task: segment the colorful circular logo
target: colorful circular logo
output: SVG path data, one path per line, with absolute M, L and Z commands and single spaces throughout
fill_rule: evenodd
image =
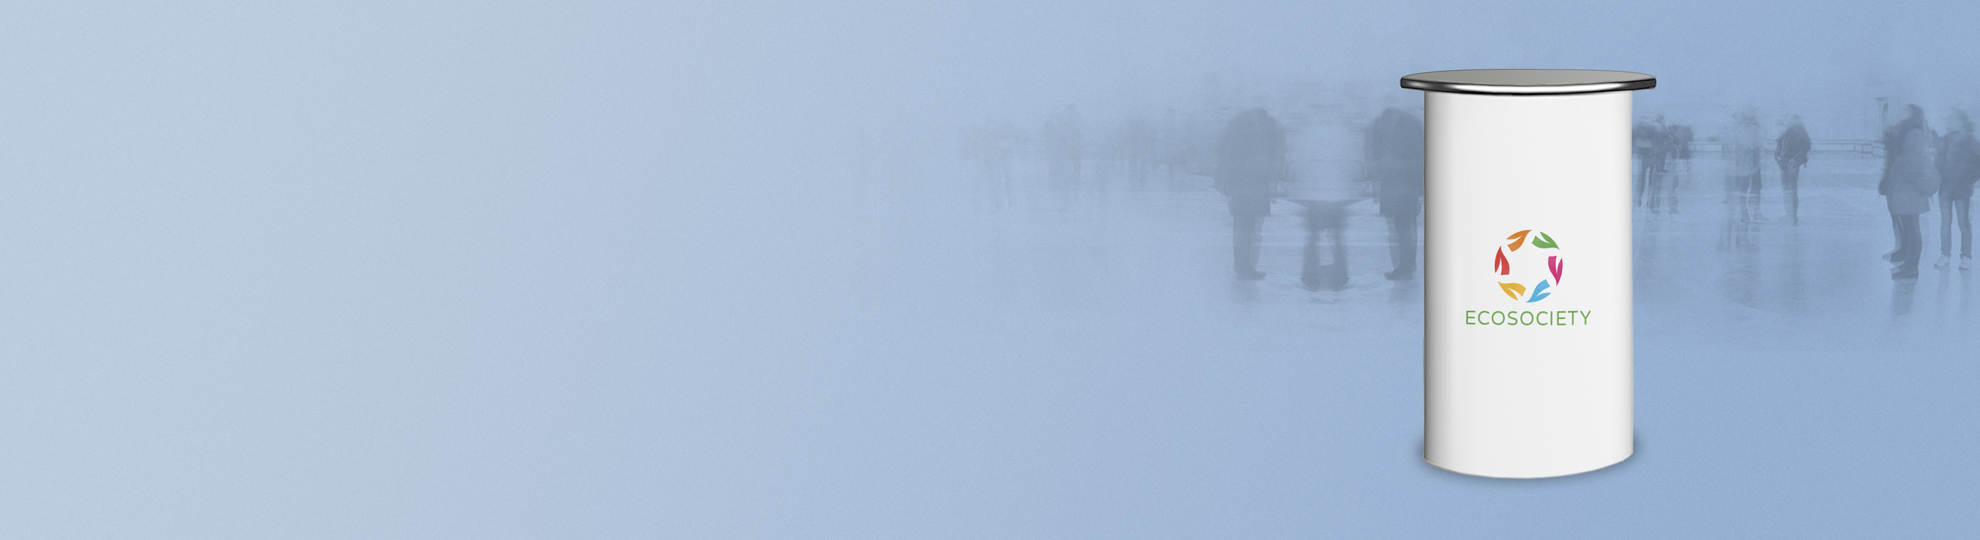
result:
M 1497 284 L 1502 291 L 1513 300 L 1533 303 L 1547 299 L 1559 288 L 1563 272 L 1564 260 L 1561 256 L 1558 243 L 1546 233 L 1533 230 L 1521 230 L 1507 237 L 1508 242 L 1498 248 L 1494 263 Z M 1522 247 L 1528 248 L 1522 253 Z

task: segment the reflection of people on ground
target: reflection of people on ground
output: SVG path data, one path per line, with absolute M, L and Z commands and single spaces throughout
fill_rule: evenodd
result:
M 1775 155 L 1775 159 L 1780 168 L 1783 196 L 1788 218 L 1792 224 L 1798 224 L 1798 177 L 1801 167 L 1807 163 L 1812 144 L 1805 128 L 1799 116 L 1789 116 L 1787 128 L 1777 140 Z
M 1660 178 L 1665 169 L 1665 162 L 1670 152 L 1671 142 L 1661 114 L 1654 121 L 1638 123 L 1633 130 L 1633 149 L 1640 163 L 1638 174 L 1635 179 L 1633 205 L 1658 210 L 1659 206 L 1657 202 L 1660 196 Z
M 1940 183 L 1934 161 L 1934 136 L 1926 124 L 1921 107 L 1911 105 L 1907 116 L 1885 132 L 1885 168 L 1879 186 L 1879 193 L 1887 197 L 1887 207 L 1892 217 L 1893 227 L 1900 245 L 1890 258 L 1896 265 L 1892 272 L 1892 279 L 1917 278 L 1922 248 L 1919 215 L 1929 209 L 1931 196 L 1938 190 Z
M 1940 232 L 1941 256 L 1935 264 L 1936 268 L 1946 268 L 1951 262 L 1951 235 L 1954 222 L 1958 222 L 1960 241 L 1960 270 L 1972 269 L 1972 232 L 1970 212 L 1970 203 L 1976 179 L 1980 179 L 1980 144 L 1972 133 L 1972 123 L 1964 112 L 1955 110 L 1950 116 L 1947 134 L 1943 137 L 1937 153 L 1937 169 L 1941 178 L 1939 189 L 1941 223 Z
M 1233 218 L 1233 269 L 1239 278 L 1251 280 L 1261 279 L 1264 275 L 1256 269 L 1259 256 L 1259 246 L 1263 218 L 1268 215 L 1279 184 L 1285 178 L 1286 144 L 1282 126 L 1262 108 L 1253 108 L 1239 114 L 1227 124 L 1219 142 L 1215 188 L 1228 198 L 1229 210 Z
M 1421 213 L 1424 184 L 1424 131 L 1421 119 L 1401 109 L 1392 107 L 1387 109 L 1367 129 L 1364 147 L 1364 172 L 1369 180 L 1379 186 L 1379 210 L 1388 223 L 1393 269 L 1384 275 L 1390 280 L 1403 281 L 1413 278 L 1416 266 L 1417 221 Z
M 1064 109 L 1051 115 L 1044 128 L 1044 139 L 1048 162 L 1049 178 L 1052 188 L 1059 191 L 1069 201 L 1080 185 L 1082 160 L 1084 156 L 1082 122 L 1080 114 L 1075 106 L 1067 105 Z
M 1341 290 L 1347 283 L 1347 269 L 1345 236 L 1346 212 L 1344 206 L 1352 201 L 1333 201 L 1299 200 L 1303 207 L 1306 230 L 1301 277 L 1301 281 L 1307 290 Z M 1330 263 L 1322 265 L 1320 256 L 1322 249 L 1320 240 L 1327 237 L 1329 245 L 1327 249 Z

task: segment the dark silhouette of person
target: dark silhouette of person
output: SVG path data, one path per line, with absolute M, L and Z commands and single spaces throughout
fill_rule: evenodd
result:
M 1935 137 L 1926 123 L 1922 109 L 1910 104 L 1908 115 L 1884 133 L 1885 165 L 1878 192 L 1887 198 L 1887 207 L 1891 215 L 1894 232 L 1899 241 L 1899 247 L 1891 256 L 1896 266 L 1891 273 L 1892 279 L 1913 279 L 1917 277 L 1922 248 L 1922 235 L 1918 216 L 1929 209 L 1931 196 L 1939 190 L 1940 180 L 1934 163 Z
M 1787 214 L 1791 224 L 1798 224 L 1798 178 L 1800 169 L 1807 163 L 1812 144 L 1807 132 L 1799 116 L 1790 116 L 1788 126 L 1776 142 L 1775 159 L 1780 168 L 1784 202 Z
M 1424 130 L 1422 120 L 1414 115 L 1399 108 L 1390 107 L 1371 123 L 1366 131 L 1363 167 L 1368 180 L 1377 184 L 1379 211 L 1388 223 L 1391 254 L 1393 269 L 1384 275 L 1389 279 L 1399 281 L 1412 279 L 1416 270 L 1417 221 L 1421 213 L 1424 190 Z
M 1688 162 L 1692 157 L 1692 152 L 1689 145 L 1693 141 L 1694 137 L 1692 126 L 1685 124 L 1677 124 L 1669 126 L 1668 131 L 1672 141 L 1673 153 L 1673 158 L 1681 162 Z
M 1974 138 L 1972 122 L 1963 111 L 1955 110 L 1951 115 L 1947 133 L 1941 140 L 1936 163 L 1941 179 L 1939 190 L 1941 222 L 1940 232 L 1941 256 L 1934 266 L 1943 269 L 1951 263 L 1951 239 L 1952 225 L 1957 221 L 1960 239 L 1960 253 L 1959 268 L 1966 271 L 1972 269 L 1972 233 L 1970 204 L 1976 180 L 1980 180 L 1980 142 Z
M 1286 178 L 1286 143 L 1282 125 L 1262 108 L 1253 108 L 1239 114 L 1227 123 L 1218 143 L 1215 188 L 1228 198 L 1228 207 L 1233 219 L 1233 269 L 1239 278 L 1249 280 L 1262 279 L 1264 275 L 1257 268 L 1263 219 L 1267 216 L 1280 184 Z

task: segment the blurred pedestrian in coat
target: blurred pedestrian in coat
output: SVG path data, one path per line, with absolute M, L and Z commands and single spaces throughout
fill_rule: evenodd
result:
M 1685 174 L 1670 173 L 1665 175 L 1664 182 L 1666 189 L 1664 204 L 1669 213 L 1678 213 L 1677 194 L 1679 183 L 1691 170 L 1690 162 L 1692 155 L 1690 145 L 1694 138 L 1692 126 L 1682 124 L 1670 125 L 1667 130 L 1671 141 L 1672 148 L 1671 159 L 1677 169 Z
M 1731 164 L 1729 180 L 1731 202 L 1738 205 L 1738 214 L 1741 221 L 1751 223 L 1765 221 L 1759 211 L 1758 204 L 1761 191 L 1762 175 L 1761 162 L 1764 151 L 1764 140 L 1755 112 L 1749 109 L 1739 113 L 1728 141 L 1728 149 L 1731 153 Z
M 1765 143 L 1754 112 L 1750 109 L 1744 109 L 1735 115 L 1733 125 L 1728 128 L 1723 138 L 1728 160 L 1724 183 L 1723 215 L 1718 245 L 1723 249 L 1739 249 L 1749 245 L 1751 224 L 1761 220 L 1753 204 L 1755 185 L 1761 181 L 1761 162 Z
M 1670 125 L 1667 130 L 1672 140 L 1673 150 L 1672 158 L 1681 162 L 1690 160 L 1692 156 L 1690 145 L 1694 138 L 1692 126 L 1682 124 Z
M 1940 234 L 1941 256 L 1934 267 L 1945 268 L 1951 263 L 1951 234 L 1954 221 L 1958 222 L 1960 241 L 1960 270 L 1972 269 L 1972 230 L 1970 212 L 1970 202 L 1976 180 L 1980 180 L 1980 143 L 1973 135 L 1973 125 L 1964 112 L 1955 110 L 1951 115 L 1947 134 L 1943 137 L 1938 150 L 1936 167 L 1940 175 L 1939 193 L 1941 222 Z
M 1884 133 L 1885 167 L 1879 186 L 1879 193 L 1885 196 L 1899 246 L 1891 257 L 1896 266 L 1892 272 L 1892 279 L 1916 278 L 1922 250 L 1922 235 L 1918 216 L 1929 209 L 1931 196 L 1940 188 L 1940 178 L 1934 162 L 1935 137 L 1927 125 L 1921 108 L 1910 104 L 1907 116 Z
M 1282 126 L 1262 108 L 1253 108 L 1239 114 L 1226 125 L 1219 142 L 1215 188 L 1227 197 L 1229 210 L 1233 218 L 1233 270 L 1239 278 L 1250 280 L 1262 279 L 1263 274 L 1257 270 L 1262 221 L 1270 212 L 1270 207 L 1286 174 L 1286 143 Z
M 1050 116 L 1043 130 L 1043 136 L 1048 164 L 1048 175 L 1052 188 L 1060 192 L 1063 202 L 1069 203 L 1079 187 L 1085 150 L 1082 118 L 1076 106 L 1068 105 Z
M 1416 268 L 1417 222 L 1421 213 L 1424 193 L 1424 127 L 1420 118 L 1399 108 L 1390 107 L 1371 123 L 1365 135 L 1363 168 L 1368 180 L 1377 185 L 1379 210 L 1388 223 L 1393 269 L 1384 275 L 1389 279 L 1399 281 L 1412 279 Z
M 1798 224 L 1798 177 L 1800 169 L 1807 163 L 1812 144 L 1800 116 L 1790 116 L 1786 129 L 1777 140 L 1777 146 L 1774 157 L 1780 168 L 1784 200 L 1788 217 L 1791 223 Z

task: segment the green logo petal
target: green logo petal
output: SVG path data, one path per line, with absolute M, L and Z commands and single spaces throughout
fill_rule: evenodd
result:
M 1544 249 L 1558 249 L 1558 245 L 1550 236 L 1543 232 L 1536 232 L 1538 237 L 1533 239 L 1531 243 L 1534 247 Z

